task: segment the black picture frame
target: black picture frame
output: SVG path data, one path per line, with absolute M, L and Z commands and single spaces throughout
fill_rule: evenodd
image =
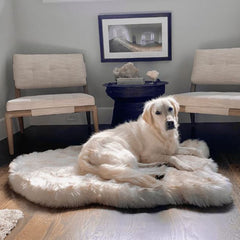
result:
M 172 60 L 172 40 L 171 27 L 172 21 L 170 12 L 160 12 L 158 13 L 147 13 L 127 14 L 105 15 L 99 15 L 98 18 L 101 62 L 114 62 L 137 61 L 168 61 Z

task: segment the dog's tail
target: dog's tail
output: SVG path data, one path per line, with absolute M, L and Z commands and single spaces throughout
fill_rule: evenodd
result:
M 119 182 L 124 182 L 131 183 L 131 184 L 146 188 L 152 188 L 159 187 L 160 182 L 154 176 L 160 173 L 159 168 L 158 171 L 153 171 L 153 169 L 147 169 L 150 171 L 143 171 L 140 169 L 135 169 L 128 167 L 124 165 L 118 165 L 118 166 L 106 164 L 102 164 L 99 168 L 99 174 L 102 178 L 107 179 L 114 179 Z
M 117 181 L 118 182 L 123 182 L 128 183 L 142 187 L 147 188 L 152 188 L 161 187 L 161 182 L 157 179 L 160 179 L 159 176 L 164 176 L 164 174 L 165 166 L 158 168 L 160 167 L 155 167 L 144 169 L 139 168 L 135 169 L 128 167 L 125 165 L 113 165 L 107 164 L 95 165 L 90 163 L 90 162 L 83 159 L 79 159 L 79 166 L 80 174 L 85 174 L 90 173 L 98 176 L 102 178 L 103 179 L 109 180 L 113 179 Z

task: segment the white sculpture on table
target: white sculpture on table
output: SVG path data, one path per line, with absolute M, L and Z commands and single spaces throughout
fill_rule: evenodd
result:
M 123 66 L 119 68 L 115 68 L 113 71 L 113 75 L 114 74 L 116 78 L 134 78 L 139 77 L 139 72 L 138 68 L 136 68 L 132 62 L 129 62 L 123 65 Z
M 123 65 L 123 66 L 119 68 L 115 68 L 113 71 L 113 73 L 117 82 L 117 84 L 144 84 L 143 78 L 139 76 L 139 72 L 138 68 L 136 68 L 132 62 L 129 62 Z
M 156 81 L 158 79 L 159 73 L 158 71 L 154 70 L 150 71 L 149 71 L 145 74 L 152 79 L 154 81 Z

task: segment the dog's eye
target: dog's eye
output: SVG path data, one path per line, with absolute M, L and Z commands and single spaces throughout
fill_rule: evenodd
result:
M 173 110 L 172 106 L 171 108 L 170 106 L 168 109 L 169 112 L 172 112 Z
M 160 111 L 156 111 L 155 114 L 157 115 L 161 115 L 161 112 Z

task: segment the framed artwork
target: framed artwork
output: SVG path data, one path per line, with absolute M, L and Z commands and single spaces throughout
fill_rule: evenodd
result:
M 69 2 L 92 2 L 107 1 L 115 1 L 113 0 L 42 0 L 44 4 L 45 3 L 54 3 Z
M 171 41 L 171 13 L 167 12 L 165 13 L 153 13 L 131 14 L 105 15 L 99 15 L 98 17 L 101 60 L 103 62 L 141 61 L 161 61 L 172 60 Z

